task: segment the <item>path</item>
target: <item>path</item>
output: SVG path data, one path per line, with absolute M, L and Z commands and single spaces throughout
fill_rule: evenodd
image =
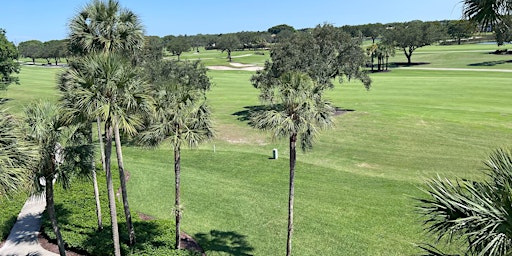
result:
M 18 216 L 17 220 L 10 233 L 4 245 L 0 249 L 0 256 L 59 256 L 57 254 L 50 252 L 42 248 L 38 241 L 38 236 L 41 226 L 41 218 L 46 206 L 44 194 L 42 195 L 33 195 L 26 201 Z

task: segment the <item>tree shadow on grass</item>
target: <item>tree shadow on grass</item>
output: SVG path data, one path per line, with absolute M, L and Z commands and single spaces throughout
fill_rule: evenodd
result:
M 261 111 L 267 109 L 267 106 L 263 105 L 258 105 L 260 106 L 246 106 L 245 105 L 244 110 L 233 113 L 232 115 L 237 116 L 239 121 L 250 121 L 251 115 L 255 112 Z
M 194 235 L 194 239 L 203 247 L 207 254 L 210 252 L 221 252 L 225 253 L 229 255 L 238 256 L 244 256 L 253 255 L 254 248 L 246 241 L 247 237 L 246 236 L 233 231 L 227 231 L 211 230 L 208 234 L 204 233 L 199 233 Z
M 500 60 L 498 61 L 488 61 L 477 63 L 468 64 L 468 66 L 494 66 L 508 63 L 512 63 L 512 60 Z

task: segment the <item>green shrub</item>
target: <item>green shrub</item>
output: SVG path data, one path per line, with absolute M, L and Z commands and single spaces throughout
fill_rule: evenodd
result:
M 70 189 L 64 190 L 56 185 L 55 196 L 55 204 L 57 216 L 57 221 L 61 230 L 62 235 L 67 247 L 76 250 L 85 252 L 90 255 L 107 256 L 113 255 L 113 246 L 108 199 L 105 181 L 105 174 L 102 172 L 98 172 L 98 181 L 102 211 L 103 230 L 97 232 L 97 219 L 95 209 L 95 202 L 92 184 L 92 180 L 81 180 L 73 183 Z M 127 247 L 128 237 L 122 203 L 118 200 L 116 203 L 117 208 L 122 255 L 194 255 L 193 253 L 174 249 L 175 238 L 174 227 L 174 223 L 166 220 L 161 220 L 143 221 L 135 214 L 132 215 L 136 236 L 136 245 L 132 248 Z M 50 222 L 46 213 L 43 218 L 43 227 L 46 235 L 51 239 L 55 239 Z M 114 175 L 113 179 L 115 188 L 119 186 L 119 178 Z M 117 173 L 114 169 L 112 173 Z
M 20 193 L 8 198 L 0 198 L 0 241 L 7 239 L 11 229 L 16 221 L 18 215 L 28 197 L 27 193 Z

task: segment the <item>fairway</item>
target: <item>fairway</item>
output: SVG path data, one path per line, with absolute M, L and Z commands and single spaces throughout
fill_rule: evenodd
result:
M 413 61 L 430 63 L 422 66 L 440 69 L 430 70 L 396 68 L 389 72 L 370 74 L 373 81 L 371 90 L 366 91 L 361 83 L 353 80 L 339 84 L 326 96 L 339 108 L 349 110 L 335 117 L 335 128 L 321 132 L 311 152 L 298 152 L 296 180 L 295 230 L 293 243 L 294 255 L 410 255 L 420 253 L 415 244 L 432 241 L 422 232 L 421 217 L 415 213 L 415 198 L 423 196 L 421 188 L 425 180 L 436 176 L 481 179 L 483 163 L 489 153 L 497 147 L 509 147 L 512 140 L 511 72 L 440 70 L 446 68 L 491 69 L 512 70 L 511 57 L 490 55 L 485 52 L 497 48 L 492 45 L 479 46 L 433 46 L 418 50 L 412 57 Z M 182 150 L 182 199 L 184 210 L 182 228 L 202 245 L 209 255 L 268 255 L 285 254 L 288 183 L 288 140 L 272 140 L 270 135 L 249 127 L 246 117 L 250 108 L 259 105 L 258 92 L 249 81 L 253 71 L 208 71 L 214 86 L 207 96 L 213 112 L 216 138 L 196 149 Z M 164 219 L 173 219 L 172 211 L 174 195 L 173 153 L 168 143 L 154 150 L 125 146 L 123 150 L 126 169 L 131 173 L 128 190 L 132 211 Z M 55 77 L 59 69 L 23 66 L 20 76 L 21 85 L 13 85 L 1 96 L 10 99 L 6 105 L 12 113 L 21 114 L 23 106 L 32 100 L 44 98 L 57 100 Z M 269 56 L 251 55 L 247 52 L 236 52 L 235 62 L 259 65 Z M 214 64 L 221 63 L 218 51 L 201 53 Z M 270 159 L 273 148 L 279 149 L 279 160 Z M 182 59 L 194 59 L 198 54 L 186 53 Z M 393 61 L 402 62 L 405 58 L 398 52 Z M 471 64 L 482 62 L 496 63 L 492 66 Z

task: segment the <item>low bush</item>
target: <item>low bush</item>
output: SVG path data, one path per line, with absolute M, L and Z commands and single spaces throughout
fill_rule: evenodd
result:
M 9 234 L 11 229 L 16 221 L 18 215 L 28 197 L 27 193 L 20 193 L 12 196 L 8 198 L 0 198 L 0 241 L 6 240 Z
M 98 174 L 98 183 L 100 190 L 100 196 L 102 211 L 103 230 L 98 231 L 97 219 L 95 209 L 95 202 L 92 183 L 92 180 L 81 180 L 73 183 L 70 189 L 65 190 L 56 186 L 55 197 L 57 220 L 64 240 L 67 248 L 87 254 L 101 256 L 108 256 L 113 255 L 113 247 L 111 227 L 107 193 L 105 181 L 105 174 L 102 172 Z M 136 236 L 136 245 L 132 248 L 128 247 L 128 237 L 122 203 L 118 200 L 116 203 L 117 208 L 122 255 L 195 255 L 191 252 L 174 249 L 175 238 L 174 223 L 164 220 L 159 220 L 143 221 L 135 214 L 132 215 Z M 55 236 L 52 231 L 51 223 L 46 213 L 43 217 L 43 228 L 45 233 L 50 240 L 54 240 Z M 113 177 L 114 181 L 114 186 L 118 187 L 119 181 L 118 177 Z

